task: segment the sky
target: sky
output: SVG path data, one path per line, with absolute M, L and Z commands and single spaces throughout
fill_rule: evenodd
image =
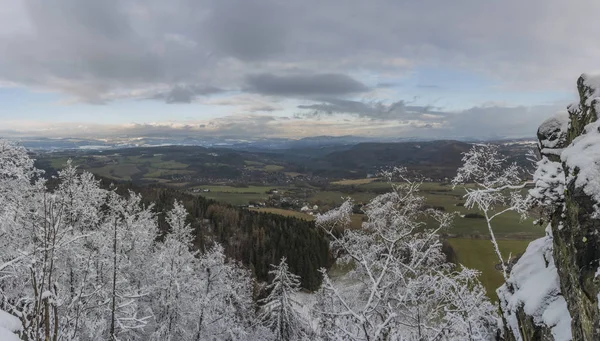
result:
M 377 137 L 418 137 L 441 138 L 472 137 L 533 137 L 541 121 L 565 110 L 567 105 L 576 100 L 576 81 L 579 74 L 600 72 L 598 39 L 600 2 L 593 0 L 504 0 L 500 1 L 462 0 L 119 0 L 0 0 L 0 136 L 88 137 L 165 135 L 222 136 L 251 138 L 355 135 Z

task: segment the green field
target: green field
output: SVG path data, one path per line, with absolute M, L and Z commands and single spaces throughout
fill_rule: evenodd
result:
M 208 189 L 212 192 L 233 193 L 242 193 L 249 194 L 247 193 L 260 194 L 266 194 L 266 192 L 277 187 L 272 186 L 238 186 L 216 185 L 208 185 L 206 186 L 197 186 L 193 188 Z
M 342 180 L 331 182 L 331 184 L 338 185 L 361 185 L 368 184 L 377 180 L 379 180 L 379 178 L 367 178 L 365 179 L 356 179 Z
M 263 170 L 271 172 L 276 172 L 280 171 L 284 169 L 284 167 L 279 165 L 266 165 L 263 169 Z
M 263 202 L 268 198 L 268 194 L 265 193 L 275 187 L 271 186 L 251 186 L 241 187 L 221 185 L 212 185 L 208 186 L 197 186 L 192 188 L 201 190 L 206 189 L 210 190 L 210 192 L 201 192 L 195 193 L 207 198 L 228 203 L 234 205 L 242 206 L 247 205 L 251 202 Z
M 368 192 L 345 193 L 337 191 L 318 191 L 307 200 L 312 204 L 325 205 L 333 207 L 341 205 L 345 200 L 345 198 L 351 197 L 354 201 L 358 203 L 362 202 L 365 203 L 372 199 L 376 194 Z
M 450 238 L 448 241 L 455 251 L 457 256 L 457 261 L 467 267 L 481 271 L 480 279 L 487 291 L 489 297 L 497 301 L 496 289 L 503 284 L 504 280 L 501 272 L 495 269 L 495 265 L 500 264 L 490 240 L 465 238 Z M 513 256 L 523 253 L 529 244 L 529 240 L 498 240 L 500 250 L 504 259 L 508 259 L 509 253 Z
M 256 170 L 270 172 L 277 172 L 281 171 L 286 167 L 284 167 L 280 165 L 271 164 L 267 164 L 265 165 L 264 163 L 255 161 L 245 160 L 244 163 L 246 165 L 245 168 L 251 170 Z
M 146 180 L 164 182 L 168 179 L 158 179 L 160 178 L 193 174 L 195 172 L 185 169 L 189 166 L 183 163 L 171 160 L 163 160 L 163 155 L 123 156 L 115 154 L 112 155 L 98 155 L 82 157 L 71 157 L 73 164 L 79 168 L 110 179 L 130 181 L 135 177 Z M 64 157 L 54 157 L 48 159 L 52 167 L 56 169 L 62 169 L 66 164 L 68 158 Z

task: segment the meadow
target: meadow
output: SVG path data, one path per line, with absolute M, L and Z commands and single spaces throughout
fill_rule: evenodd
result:
M 497 300 L 496 289 L 504 283 L 503 274 L 494 267 L 500 262 L 494 251 L 491 241 L 486 239 L 460 238 L 449 238 L 448 241 L 455 251 L 457 257 L 457 261 L 467 267 L 475 269 L 481 272 L 480 280 L 485 288 L 489 297 L 494 300 Z M 499 240 L 498 242 L 501 253 L 505 259 L 510 255 L 515 256 L 524 252 L 529 244 L 530 240 Z

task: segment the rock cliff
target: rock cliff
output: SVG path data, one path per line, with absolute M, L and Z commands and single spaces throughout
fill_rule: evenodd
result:
M 531 196 L 544 212 L 543 216 L 549 222 L 546 237 L 532 242 L 524 255 L 515 266 L 507 283 L 498 289 L 505 328 L 503 336 L 505 340 L 574 340 L 595 341 L 600 340 L 600 318 L 599 309 L 600 273 L 599 269 L 600 251 L 600 124 L 597 117 L 600 110 L 600 77 L 583 75 L 576 81 L 580 100 L 568 107 L 568 114 L 553 117 L 542 124 L 538 131 L 539 147 L 542 158 L 538 163 L 538 168 L 534 176 L 535 188 L 531 190 Z

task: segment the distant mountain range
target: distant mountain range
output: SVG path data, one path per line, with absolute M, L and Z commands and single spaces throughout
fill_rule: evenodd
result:
M 354 143 L 352 138 L 320 138 L 284 142 L 276 146 L 246 145 L 242 147 L 221 146 L 211 147 L 177 145 L 116 148 L 95 151 L 95 145 L 89 144 L 77 149 L 55 150 L 37 150 L 35 158 L 45 170 L 60 167 L 70 158 L 83 168 L 107 177 L 125 180 L 155 181 L 183 179 L 187 182 L 213 181 L 217 179 L 238 180 L 242 179 L 246 182 L 286 182 L 286 178 L 301 175 L 311 178 L 346 179 L 367 177 L 384 169 L 396 166 L 403 166 L 415 173 L 436 180 L 454 176 L 457 168 L 461 165 L 462 154 L 470 149 L 473 144 L 452 140 L 397 142 L 366 142 Z M 523 156 L 533 145 L 517 142 L 501 144 L 503 151 L 519 164 L 527 166 L 528 162 Z
M 274 138 L 241 139 L 234 137 L 133 137 L 128 136 L 105 138 L 22 138 L 18 140 L 25 147 L 32 150 L 58 151 L 63 150 L 102 150 L 138 147 L 147 147 L 173 145 L 186 146 L 197 146 L 217 148 L 225 148 L 250 151 L 271 150 L 282 150 L 312 148 L 321 148 L 356 145 L 360 143 L 386 143 L 409 142 L 422 142 L 431 141 L 435 139 L 418 137 L 406 138 L 384 138 L 353 136 L 319 136 L 296 139 Z M 535 138 L 511 139 L 492 138 L 492 139 L 466 137 L 462 138 L 453 138 L 453 140 L 470 143 L 487 141 L 504 143 L 511 142 L 533 142 Z

